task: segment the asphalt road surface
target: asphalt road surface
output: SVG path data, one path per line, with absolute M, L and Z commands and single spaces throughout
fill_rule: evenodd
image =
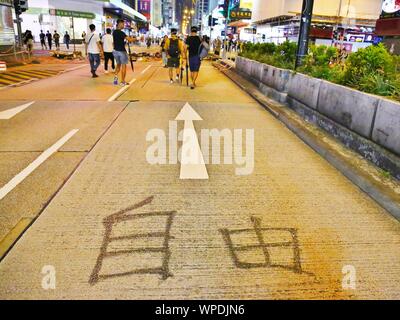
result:
M 362 299 L 400 298 L 400 223 L 362 192 L 226 77 L 206 62 L 201 69 L 198 88 L 191 90 L 184 84 L 170 84 L 167 72 L 158 61 L 138 62 L 134 73 L 127 73 L 131 84 L 125 91 L 112 85 L 112 74 L 91 79 L 85 67 L 19 87 L 0 91 L 0 114 L 31 103 L 9 119 L 0 119 L 0 220 L 0 234 L 2 254 L 0 265 L 0 299 L 51 299 L 83 298 L 132 299 Z M 220 151 L 233 152 L 233 163 L 205 163 L 208 179 L 181 179 L 181 164 L 174 161 L 175 130 L 169 131 L 176 125 L 178 133 L 192 122 L 200 141 L 202 129 L 216 129 L 232 135 L 233 141 L 221 139 Z M 147 156 L 154 141 L 149 141 L 149 133 L 165 133 L 167 144 L 156 153 L 165 164 L 151 164 Z M 188 101 L 192 115 L 198 115 L 202 120 L 173 121 Z M 228 147 L 242 147 L 240 155 L 248 154 L 245 160 Z M 238 169 L 248 166 L 247 175 L 238 175 Z

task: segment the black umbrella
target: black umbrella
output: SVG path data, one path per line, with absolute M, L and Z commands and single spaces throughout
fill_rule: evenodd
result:
M 134 73 L 134 66 L 132 58 L 131 49 L 129 41 L 127 41 L 128 49 L 129 57 L 132 70 Z M 131 31 L 129 28 L 129 38 L 131 35 Z

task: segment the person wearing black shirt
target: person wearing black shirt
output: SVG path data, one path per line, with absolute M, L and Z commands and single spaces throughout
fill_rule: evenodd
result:
M 41 45 L 42 49 L 43 50 L 47 50 L 47 46 L 45 40 L 46 35 L 45 34 L 43 31 L 42 29 L 39 35 Z
M 49 49 L 50 51 L 52 48 L 52 35 L 48 30 L 46 34 L 46 35 L 48 43 Z
M 66 30 L 64 37 L 64 42 L 66 46 L 67 50 L 69 50 L 70 38 L 70 36 Z
M 125 87 L 126 83 L 125 79 L 126 77 L 126 70 L 129 59 L 126 50 L 125 45 L 125 41 L 133 42 L 135 40 L 131 37 L 128 37 L 122 30 L 124 27 L 124 20 L 120 19 L 117 22 L 117 29 L 113 33 L 113 38 L 114 48 L 113 55 L 116 61 L 117 67 L 116 65 L 114 80 L 114 84 L 117 85 L 118 83 L 118 75 L 121 70 L 121 80 L 120 84 Z
M 189 57 L 189 65 L 191 73 L 191 78 L 192 82 L 191 89 L 194 89 L 196 86 L 196 81 L 198 77 L 201 62 L 199 54 L 200 48 L 202 42 L 200 38 L 197 34 L 197 27 L 192 27 L 190 36 L 188 36 L 186 40 L 186 44 L 188 49 Z

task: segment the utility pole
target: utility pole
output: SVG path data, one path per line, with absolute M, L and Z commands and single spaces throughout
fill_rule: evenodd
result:
M 74 56 L 76 51 L 76 46 L 75 31 L 74 21 L 74 17 L 72 15 L 71 19 L 72 17 L 71 22 L 72 20 L 72 30 L 73 46 L 74 50 L 73 48 L 74 54 L 73 52 Z
M 226 14 L 225 27 L 225 32 L 223 46 L 223 58 L 226 59 L 227 55 L 227 46 L 226 44 L 228 27 L 230 19 L 230 18 L 231 0 L 225 0 L 224 6 L 225 5 L 226 5 L 225 9 Z
M 300 28 L 298 46 L 296 59 L 295 68 L 299 67 L 302 63 L 304 58 L 308 53 L 309 36 L 311 24 L 314 0 L 303 0 L 303 4 L 300 23 Z

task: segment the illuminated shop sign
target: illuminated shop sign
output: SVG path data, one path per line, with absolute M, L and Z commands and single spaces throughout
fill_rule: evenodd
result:
M 384 0 L 382 6 L 382 11 L 381 18 L 389 18 L 400 17 L 400 0 Z

